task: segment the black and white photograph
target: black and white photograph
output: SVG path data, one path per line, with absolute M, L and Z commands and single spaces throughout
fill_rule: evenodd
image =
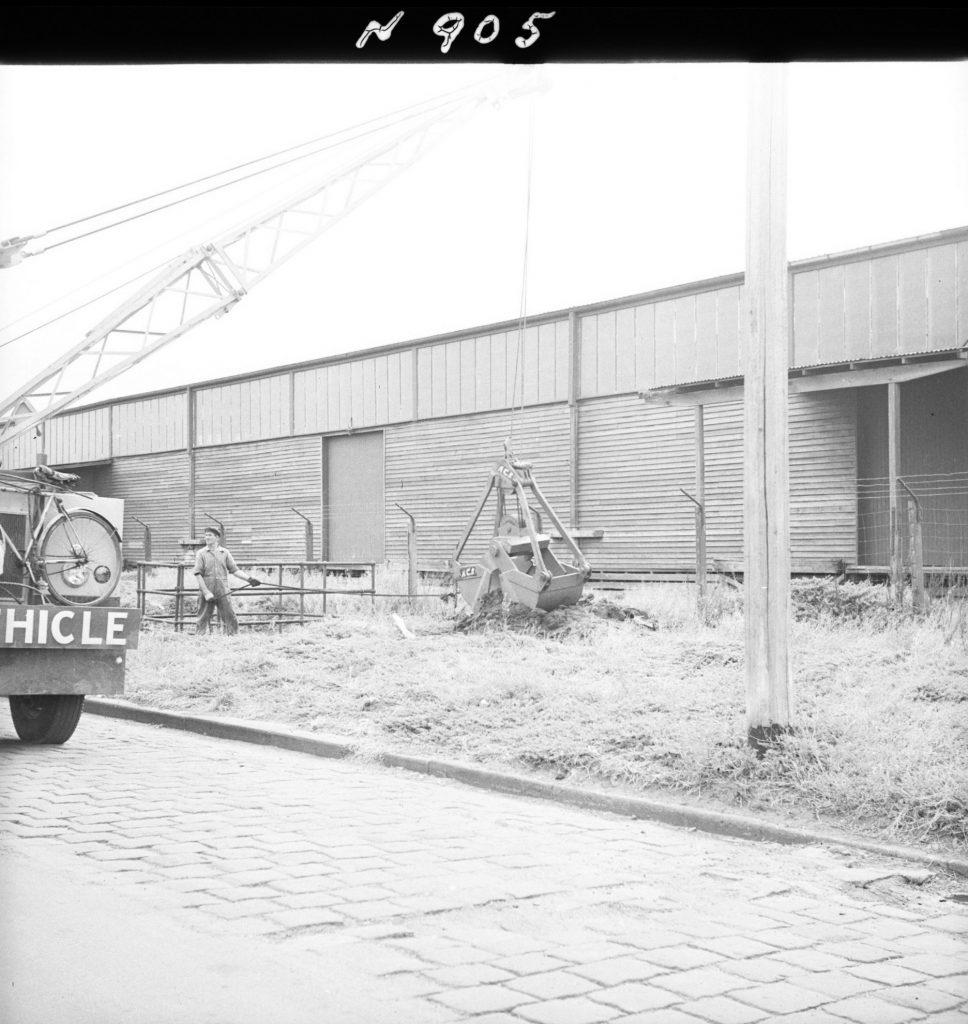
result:
M 881 11 L 863 46 L 859 9 L 792 10 L 786 35 L 777 14 L 754 9 L 145 7 L 15 8 L 0 56 L 0 1001 L 3 1024 L 946 1024 L 968 1020 L 968 48 L 936 36 L 938 9 Z

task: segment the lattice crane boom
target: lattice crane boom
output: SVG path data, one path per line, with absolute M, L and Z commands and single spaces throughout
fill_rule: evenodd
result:
M 254 286 L 404 171 L 487 104 L 522 95 L 542 86 L 511 73 L 487 90 L 455 98 L 401 133 L 339 171 L 251 221 L 181 255 L 85 335 L 84 339 L 0 403 L 0 442 L 11 441 L 119 375 L 206 320 L 226 314 Z

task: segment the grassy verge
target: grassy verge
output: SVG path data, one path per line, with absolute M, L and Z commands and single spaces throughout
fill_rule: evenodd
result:
M 439 601 L 425 600 L 417 612 L 347 598 L 322 621 L 284 631 L 197 638 L 158 629 L 146 633 L 130 658 L 126 697 L 143 706 L 277 723 L 349 737 L 364 755 L 381 750 L 408 751 L 519 771 L 532 769 L 577 785 L 609 783 L 642 792 L 662 792 L 820 825 L 840 826 L 891 842 L 924 842 L 965 853 L 968 840 L 968 642 L 963 601 L 948 596 L 922 618 L 892 613 L 879 587 L 807 584 L 797 588 L 793 643 L 796 731 L 759 760 L 746 746 L 742 613 L 736 591 L 718 589 L 700 615 L 689 586 L 648 586 L 609 602 L 598 594 L 592 602 L 543 618 L 507 617 L 498 610 L 468 624 Z M 390 612 L 402 616 L 413 639 L 405 639 Z

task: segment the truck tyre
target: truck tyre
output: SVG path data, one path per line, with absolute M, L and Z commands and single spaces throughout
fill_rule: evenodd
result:
M 13 695 L 9 697 L 10 711 L 16 731 L 21 740 L 28 743 L 47 744 L 62 744 L 73 735 L 82 711 L 84 695 L 59 695 Z

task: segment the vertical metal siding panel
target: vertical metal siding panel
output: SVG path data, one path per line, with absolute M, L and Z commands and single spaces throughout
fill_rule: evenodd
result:
M 596 315 L 597 389 L 598 394 L 614 394 L 616 390 L 616 320 L 614 311 L 606 311 Z
M 363 424 L 364 398 L 363 366 L 360 360 L 354 360 L 348 364 L 350 380 L 350 414 L 349 426 L 355 428 Z
M 431 416 L 439 416 L 446 415 L 447 379 L 447 354 L 445 345 L 436 345 L 431 350 Z
M 362 362 L 362 400 L 361 421 L 363 426 L 373 426 L 376 420 L 376 369 L 374 359 L 367 359 Z
M 635 307 L 628 307 L 616 311 L 616 372 L 615 387 L 617 392 L 622 393 L 636 390 L 636 350 L 635 327 Z
M 462 341 L 453 341 L 444 346 L 446 366 L 446 379 L 444 397 L 444 409 L 447 415 L 455 415 L 461 413 L 462 383 Z
M 842 391 L 819 392 L 790 396 L 790 513 L 791 553 L 794 562 L 808 563 L 837 558 L 854 563 L 857 555 L 857 531 L 856 390 L 850 389 Z
M 459 344 L 460 357 L 459 362 L 460 381 L 459 402 L 459 411 L 463 413 L 470 413 L 476 410 L 476 338 L 463 339 Z
M 567 320 L 555 322 L 555 374 L 556 386 L 554 398 L 559 401 L 566 401 L 569 397 L 570 359 L 569 344 L 569 325 Z
M 901 254 L 899 264 L 899 309 L 900 346 L 902 352 L 914 352 L 923 351 L 927 346 L 927 292 L 925 279 L 926 263 L 924 250 Z
M 490 336 L 491 359 L 491 386 L 492 390 L 491 409 L 503 409 L 508 404 L 509 396 L 507 389 L 507 354 L 505 336 L 500 334 Z
M 709 558 L 736 562 L 743 558 L 743 480 L 744 474 L 743 407 L 740 401 L 707 406 L 704 412 L 705 500 L 707 528 L 707 554 Z
M 422 419 L 432 416 L 432 350 L 428 347 L 417 350 L 418 368 L 418 401 L 417 416 Z
M 871 265 L 872 357 L 894 355 L 898 350 L 898 259 L 895 255 L 874 260 Z
M 696 297 L 689 295 L 675 300 L 675 337 L 674 362 L 677 382 L 696 380 L 697 351 L 696 346 Z
M 538 353 L 537 362 L 538 366 L 537 397 L 538 402 L 547 402 L 555 400 L 556 390 L 556 355 L 555 348 L 556 322 L 541 324 L 538 329 L 538 339 L 537 343 Z
M 717 353 L 719 341 L 717 333 L 717 292 L 708 292 L 696 296 L 695 317 L 696 351 L 696 360 L 695 371 L 697 380 L 707 380 L 717 376 Z
M 417 518 L 420 563 L 449 558 L 479 499 L 489 471 L 503 454 L 503 441 L 507 435 L 508 417 L 506 411 L 494 411 L 447 421 L 420 421 L 389 428 L 385 434 L 387 554 L 391 566 L 406 567 L 406 524 L 393 503 L 398 502 Z M 571 517 L 567 505 L 568 483 L 567 452 L 560 439 L 567 435 L 568 408 L 563 404 L 521 410 L 515 418 L 515 449 L 521 457 L 533 462 L 537 481 L 560 517 L 567 523 Z M 483 534 L 490 530 L 493 519 L 493 498 L 481 518 L 486 529 L 475 532 L 464 554 L 468 559 L 481 554 Z M 441 479 L 446 479 L 447 501 L 441 501 Z
M 793 275 L 793 299 L 794 305 L 793 328 L 794 336 L 793 351 L 793 365 L 798 366 L 810 365 L 820 362 L 819 346 L 819 278 L 817 271 L 801 271 Z
M 655 386 L 656 376 L 655 359 L 655 310 L 654 303 L 635 307 L 636 340 L 636 360 L 637 376 L 636 383 L 639 390 L 645 391 Z
M 579 475 L 581 526 L 605 529 L 606 540 L 584 546 L 593 569 L 660 569 L 685 568 L 694 564 L 694 513 L 679 489 L 695 490 L 694 411 L 690 408 L 651 408 L 632 395 L 596 399 L 583 404 L 579 445 Z
M 334 429 L 344 430 L 349 428 L 352 414 L 352 389 L 351 370 L 347 363 L 332 365 L 330 370 L 335 387 L 336 404 Z
M 522 369 L 521 346 L 521 336 L 519 330 L 505 332 L 503 336 L 506 353 L 505 358 L 505 373 L 506 405 L 511 406 L 517 406 L 521 400 L 521 379 Z
M 299 371 L 294 373 L 293 384 L 293 415 L 294 433 L 301 434 L 309 432 L 310 410 L 312 406 L 312 399 L 311 382 L 314 376 L 313 371 Z
M 959 345 L 968 344 L 968 242 L 960 242 L 956 248 L 956 266 L 957 270 L 956 281 L 956 335 Z
M 716 375 L 720 377 L 738 376 L 741 372 L 740 331 L 741 289 L 739 286 L 717 292 L 717 364 Z
M 956 327 L 957 266 L 955 245 L 946 245 L 930 249 L 927 253 L 928 337 L 928 347 L 933 350 L 953 348 L 959 345 Z
M 491 341 L 489 336 L 475 338 L 475 408 L 479 411 L 490 410 L 493 406 L 493 402 L 491 390 Z
M 401 389 L 401 382 L 403 353 L 397 352 L 388 354 L 386 362 L 386 422 L 393 422 L 402 418 Z
M 416 413 L 417 396 L 414 391 L 416 382 L 416 375 L 414 369 L 416 357 L 416 351 L 411 349 L 401 355 L 400 397 L 401 413 L 401 418 L 411 419 Z
M 666 386 L 676 383 L 675 364 L 675 306 L 673 301 L 655 303 L 655 365 L 656 369 L 655 386 Z
M 819 362 L 840 362 L 844 360 L 844 269 L 841 265 L 822 269 L 819 273 Z
M 326 397 L 325 414 L 325 430 L 332 431 L 339 429 L 340 425 L 339 366 L 332 365 L 325 368 L 323 372 L 323 381 Z
M 143 560 L 143 528 L 134 520 L 136 516 L 148 524 L 152 531 L 152 558 L 156 561 L 178 561 L 182 555 L 180 540 L 187 535 L 189 461 L 185 451 L 115 458 L 105 475 L 104 496 L 120 498 L 125 502 L 125 513 L 123 550 L 125 558 L 131 560 Z
M 845 266 L 844 290 L 845 312 L 845 326 L 844 355 L 847 360 L 869 358 L 871 349 L 870 290 L 870 261 L 865 261 Z
M 522 340 L 522 349 L 521 353 L 522 369 L 520 399 L 525 405 L 532 405 L 538 403 L 538 378 L 539 370 L 538 347 L 538 330 L 534 327 L 528 327 L 524 333 Z
M 597 346 L 597 317 L 592 315 L 578 317 L 578 331 L 580 339 L 579 398 L 592 397 L 599 393 L 597 373 L 598 369 Z
M 321 526 L 320 498 L 322 486 L 318 440 L 314 436 L 255 441 L 246 444 L 208 449 L 197 454 L 196 498 L 198 510 L 210 513 L 226 524 L 227 545 L 239 562 L 264 560 L 299 561 L 305 558 L 304 523 L 289 507 L 295 507 L 312 519 L 317 537 Z
M 389 422 L 389 405 L 388 392 L 389 370 L 389 356 L 385 355 L 374 359 L 374 419 L 376 423 L 383 424 Z

